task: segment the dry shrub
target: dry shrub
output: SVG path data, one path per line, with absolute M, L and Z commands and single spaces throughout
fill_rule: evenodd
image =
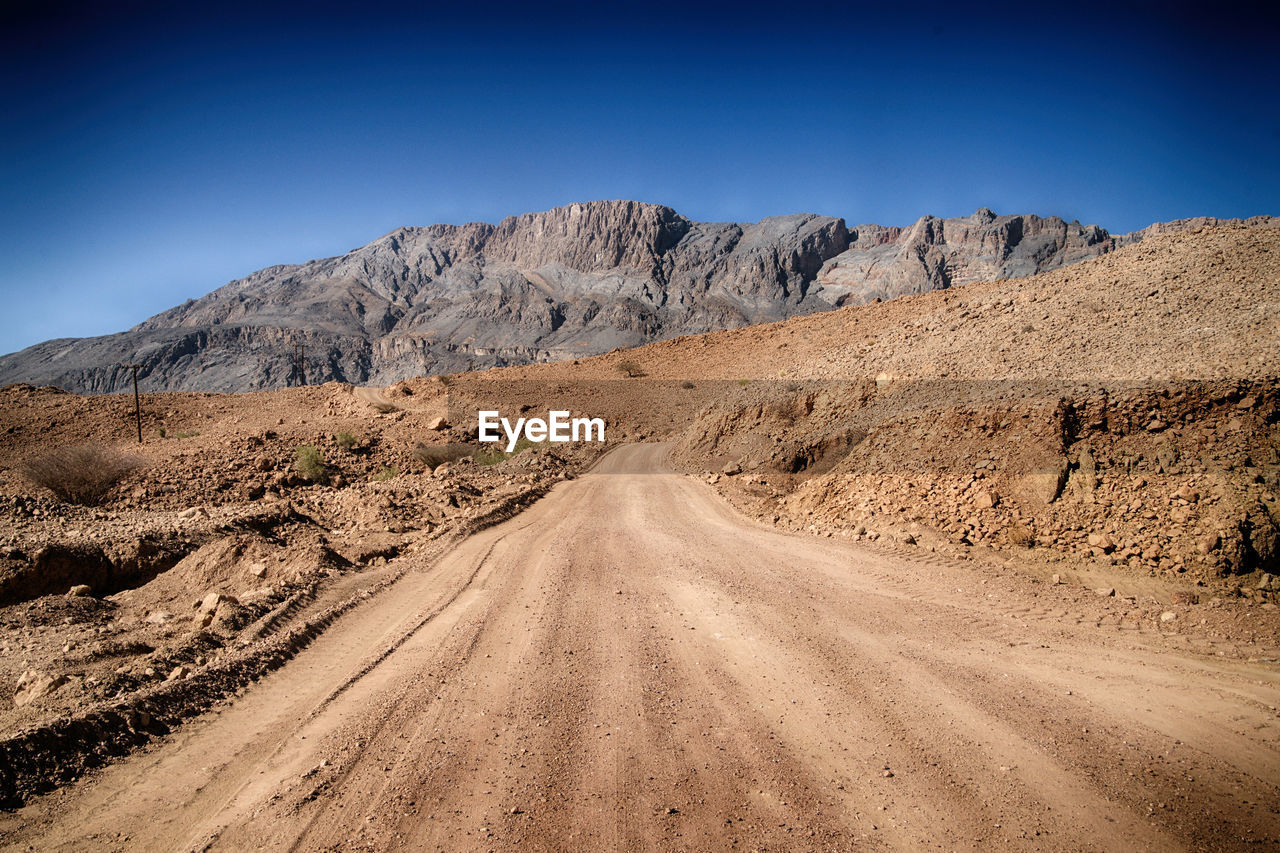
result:
M 1032 548 L 1035 544 L 1035 536 L 1031 529 L 1024 525 L 1018 522 L 1013 522 L 1008 529 L 1008 537 L 1010 542 L 1015 545 L 1026 548 Z
M 637 362 L 630 360 L 625 360 L 618 363 L 614 368 L 619 372 L 630 378 L 646 376 L 643 369 Z
M 440 445 L 430 445 L 419 443 L 411 453 L 413 459 L 429 468 L 433 469 L 444 463 L 453 462 L 461 458 L 472 455 L 474 449 L 467 444 L 455 443 Z
M 141 461 L 136 457 L 116 447 L 94 444 L 83 444 L 59 448 L 25 461 L 18 466 L 19 473 L 28 480 L 51 491 L 60 499 L 69 503 L 91 506 L 101 504 L 114 485 L 129 473 L 141 467 Z
M 295 468 L 302 477 L 311 482 L 324 484 L 328 482 L 330 477 L 330 471 L 320 451 L 312 445 L 302 445 L 297 450 L 295 464 Z

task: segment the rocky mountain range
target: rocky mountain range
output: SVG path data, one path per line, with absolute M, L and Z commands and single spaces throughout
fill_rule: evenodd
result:
M 1190 220 L 1114 237 L 1098 226 L 1028 215 L 999 216 L 984 208 L 965 218 L 924 217 L 909 227 L 847 226 L 843 219 L 807 214 L 773 217 L 752 224 L 695 222 L 667 207 L 630 201 L 578 203 L 499 222 L 402 228 L 342 256 L 267 268 L 155 316 L 124 333 L 91 338 L 52 340 L 0 358 L 0 384 L 24 382 L 91 394 L 124 390 L 131 378 L 124 364 L 140 363 L 139 380 L 145 390 L 246 391 L 333 380 L 386 384 L 401 378 L 499 365 L 570 359 L 662 339 L 748 325 L 973 282 L 1024 276 L 1105 254 L 1154 230 L 1178 230 Z

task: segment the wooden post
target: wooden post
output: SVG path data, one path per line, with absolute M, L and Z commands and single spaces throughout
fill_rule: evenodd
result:
M 134 363 L 121 365 L 127 368 L 131 369 L 133 386 L 135 397 L 135 415 L 137 430 L 137 439 L 139 444 L 143 443 L 140 407 L 140 397 L 138 387 L 138 370 L 141 365 Z

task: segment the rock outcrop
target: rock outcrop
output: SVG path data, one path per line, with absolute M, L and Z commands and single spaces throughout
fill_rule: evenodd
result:
M 1141 234 L 1115 238 L 1100 228 L 1033 216 L 996 216 L 986 209 L 959 219 L 923 218 L 908 229 L 865 225 L 850 230 L 841 219 L 804 214 L 770 218 L 751 224 L 693 222 L 665 206 L 623 201 L 576 204 L 490 223 L 403 228 L 342 256 L 265 269 L 148 319 L 127 332 L 97 338 L 52 340 L 0 359 L 0 384 L 28 382 L 95 394 L 128 389 L 131 375 L 123 363 L 139 363 L 143 390 L 245 391 L 332 380 L 386 384 L 403 377 L 499 365 L 570 359 L 667 338 L 765 322 L 974 281 L 1028 275 L 1106 253 Z

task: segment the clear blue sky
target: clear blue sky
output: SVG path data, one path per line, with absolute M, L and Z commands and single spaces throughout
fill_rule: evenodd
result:
M 1280 97 L 1276 81 L 1277 22 L 1228 4 L 1036 4 L 812 3 L 474 4 L 471 11 L 383 3 L 226 6 L 197 11 L 136 3 L 59 3 L 6 0 L 0 19 L 0 250 L 0 353 L 50 338 L 111 333 L 265 266 L 339 254 L 401 226 L 497 219 L 579 200 L 626 198 L 667 204 L 694 220 L 748 220 L 806 210 L 860 223 L 907 224 L 924 214 L 965 215 L 979 207 L 1075 218 L 1121 232 L 1182 216 L 1280 214 Z

